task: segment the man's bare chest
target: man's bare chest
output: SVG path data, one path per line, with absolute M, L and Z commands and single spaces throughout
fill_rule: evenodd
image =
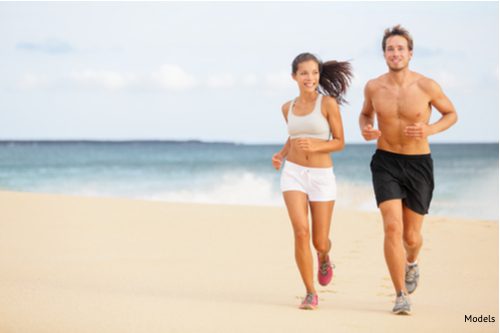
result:
M 383 89 L 374 95 L 372 99 L 373 107 L 378 117 L 386 118 L 400 118 L 417 119 L 429 113 L 430 111 L 430 101 L 428 96 L 418 89 L 403 89 L 395 90 Z

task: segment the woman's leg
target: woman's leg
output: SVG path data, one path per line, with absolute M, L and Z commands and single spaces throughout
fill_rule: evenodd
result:
M 310 202 L 312 221 L 313 244 L 316 250 L 319 254 L 320 260 L 322 263 L 325 260 L 327 255 L 331 248 L 331 242 L 329 237 L 332 218 L 334 206 L 335 201 L 328 201 L 324 202 Z
M 283 193 L 285 202 L 292 225 L 294 233 L 295 243 L 295 258 L 302 278 L 305 286 L 308 293 L 316 293 L 314 286 L 313 273 L 313 260 L 310 245 L 310 232 L 308 220 L 308 201 L 307 196 L 305 193 L 298 191 L 287 191 Z

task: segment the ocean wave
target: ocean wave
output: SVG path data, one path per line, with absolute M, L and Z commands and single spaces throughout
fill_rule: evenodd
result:
M 231 173 L 223 175 L 220 179 L 216 179 L 208 186 L 195 189 L 181 189 L 156 193 L 147 195 L 145 199 L 175 202 L 204 203 L 211 204 L 263 205 L 268 206 L 278 206 L 282 205 L 281 194 L 276 191 L 273 181 L 269 179 L 250 172 L 246 172 L 242 174 Z

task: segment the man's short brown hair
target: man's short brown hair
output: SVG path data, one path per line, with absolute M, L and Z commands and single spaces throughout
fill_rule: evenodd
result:
M 384 35 L 382 43 L 382 47 L 384 52 L 386 47 L 386 42 L 389 37 L 396 36 L 400 36 L 406 39 L 407 41 L 408 47 L 411 52 L 413 49 L 413 40 L 411 36 L 407 30 L 400 25 L 396 25 L 395 27 L 389 28 L 384 31 Z

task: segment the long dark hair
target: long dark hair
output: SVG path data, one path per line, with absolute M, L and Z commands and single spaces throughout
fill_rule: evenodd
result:
M 299 64 L 303 62 L 312 60 L 316 62 L 318 65 L 320 73 L 320 79 L 318 91 L 322 94 L 334 97 L 339 105 L 347 102 L 344 97 L 350 84 L 352 76 L 352 68 L 350 63 L 346 61 L 342 62 L 336 61 L 334 60 L 323 63 L 318 57 L 310 53 L 301 53 L 292 61 L 292 74 L 296 74 Z

